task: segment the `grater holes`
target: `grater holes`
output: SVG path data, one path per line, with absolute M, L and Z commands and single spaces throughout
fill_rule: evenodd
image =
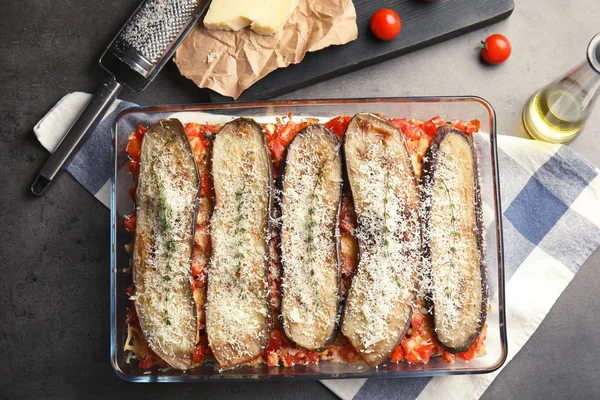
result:
M 123 30 L 119 40 L 123 47 L 130 47 L 153 64 L 157 62 L 190 18 L 198 3 L 198 0 L 147 0 L 140 8 L 136 14 L 131 18 Z

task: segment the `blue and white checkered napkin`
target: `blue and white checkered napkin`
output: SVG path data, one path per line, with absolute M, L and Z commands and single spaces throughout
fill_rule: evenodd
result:
M 509 351 L 507 363 L 513 358 L 536 330 L 559 296 L 586 260 L 600 246 L 600 171 L 578 154 L 567 147 L 499 135 L 499 167 L 502 199 L 506 279 L 506 302 Z M 502 369 L 491 374 L 402 379 L 369 379 L 322 381 L 325 385 L 342 399 L 434 399 L 439 398 L 460 399 L 479 398 Z M 115 105 L 67 167 L 70 174 L 105 205 L 109 206 L 109 186 L 112 166 L 111 143 L 111 125 L 116 115 L 131 103 L 121 102 Z M 83 93 L 74 93 L 64 97 L 33 129 L 45 149 L 53 150 L 91 96 Z

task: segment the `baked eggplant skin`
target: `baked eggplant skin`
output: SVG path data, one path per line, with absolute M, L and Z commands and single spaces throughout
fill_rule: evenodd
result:
M 191 146 L 182 123 L 175 119 L 161 121 L 148 129 L 142 142 L 138 183 L 136 194 L 136 229 L 133 254 L 133 279 L 135 287 L 135 305 L 140 325 L 151 349 L 173 368 L 184 370 L 192 367 L 196 333 L 196 312 L 190 286 L 195 216 L 199 186 L 199 177 Z
M 443 349 L 454 354 L 467 351 L 477 339 L 486 320 L 487 312 L 488 291 L 483 238 L 482 206 L 476 154 L 472 138 L 455 128 L 447 125 L 439 128 L 424 158 L 422 180 L 422 206 L 424 274 L 425 301 L 431 316 L 435 338 Z M 443 199 L 448 199 L 444 209 Z
M 373 114 L 359 113 L 350 121 L 344 137 L 343 152 L 347 180 L 355 206 L 357 220 L 356 237 L 358 241 L 358 265 L 345 301 L 341 330 L 369 366 L 376 367 L 386 360 L 408 330 L 416 297 L 421 263 L 421 225 L 419 217 L 419 188 L 409 152 L 402 132 L 383 118 Z
M 252 119 L 238 118 L 224 125 L 216 135 L 213 144 L 211 164 L 215 197 L 214 209 L 211 218 L 211 231 L 212 253 L 208 274 L 206 312 L 206 323 L 209 345 L 222 369 L 229 369 L 251 361 L 262 354 L 270 338 L 271 320 L 267 284 L 273 184 L 271 159 L 262 127 Z
M 280 178 L 277 185 L 282 197 L 279 206 L 281 218 L 279 249 L 282 283 L 281 287 L 280 318 L 286 338 L 297 346 L 310 350 L 320 350 L 331 344 L 337 335 L 341 313 L 340 294 L 341 247 L 339 231 L 339 221 L 341 209 L 343 188 L 343 172 L 340 140 L 329 129 L 319 124 L 310 125 L 298 132 L 286 150 L 284 160 L 280 165 Z M 327 260 L 317 260 L 309 254 L 305 240 L 307 235 L 329 241 Z M 323 229 L 322 224 L 309 223 L 317 219 L 324 212 L 329 219 L 329 225 Z M 301 195 L 303 182 L 311 190 L 302 200 L 294 201 L 289 197 Z M 321 174 L 317 177 L 318 183 L 305 181 L 310 173 Z M 323 210 L 315 210 L 314 202 L 325 203 Z M 294 270 L 286 261 L 296 264 Z M 307 210 L 312 207 L 311 216 Z M 311 262 L 317 264 L 311 269 Z M 310 169 L 310 171 L 300 171 L 300 169 Z M 317 235 L 313 232 L 317 227 Z M 298 186 L 292 188 L 292 183 Z

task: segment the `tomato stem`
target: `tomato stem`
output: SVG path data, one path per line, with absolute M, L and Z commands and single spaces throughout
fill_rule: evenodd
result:
M 488 49 L 487 45 L 485 41 L 481 41 L 480 44 L 475 47 L 474 50 L 479 50 Z

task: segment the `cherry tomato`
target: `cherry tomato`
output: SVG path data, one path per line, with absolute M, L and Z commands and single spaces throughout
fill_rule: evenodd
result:
M 268 351 L 266 352 L 267 356 L 267 363 L 269 367 L 278 366 L 279 364 L 279 357 L 276 352 Z
M 142 139 L 138 139 L 138 138 L 134 136 L 129 141 L 126 148 L 126 151 L 132 159 L 136 160 L 140 160 L 139 159 L 141 152 Z
M 329 129 L 341 139 L 343 136 L 350 121 L 353 118 L 349 116 L 341 116 L 333 118 L 324 125 Z
M 416 333 L 420 333 L 421 332 L 421 328 L 423 321 L 423 314 L 422 314 L 418 312 L 413 312 L 413 314 L 411 318 L 411 327 Z
M 351 199 L 348 197 L 344 197 L 343 199 L 341 212 L 340 217 L 340 227 L 342 231 L 348 233 L 353 234 L 356 224 L 355 222 L 356 218 L 354 210 L 354 206 Z
M 129 170 L 133 176 L 137 177 L 138 175 L 139 177 L 139 161 L 133 160 L 133 158 L 130 162 L 129 166 Z
M 124 222 L 125 228 L 129 231 L 127 232 L 133 233 L 135 232 L 136 222 L 136 215 L 135 210 L 133 213 L 126 217 Z
M 273 141 L 275 142 L 271 142 L 271 154 L 273 158 L 277 161 L 281 161 L 283 159 L 283 155 L 285 151 L 285 146 L 278 140 Z
M 457 353 L 456 356 L 457 357 L 466 361 L 468 361 L 474 358 L 475 352 L 474 346 L 473 346 L 466 351 L 461 353 Z
M 321 355 L 319 352 L 315 351 L 307 351 L 306 353 L 307 363 L 310 364 L 316 364 L 320 361 L 321 357 Z
M 448 363 L 453 364 L 455 361 L 455 355 L 444 350 L 442 350 L 442 361 Z
M 346 344 L 339 349 L 339 354 L 346 362 L 350 364 L 354 364 L 357 359 L 361 359 L 357 352 L 352 345 L 348 344 Z
M 485 330 L 480 333 L 480 334 L 478 338 L 472 346 L 466 351 L 461 353 L 457 353 L 456 356 L 457 357 L 464 360 L 468 361 L 474 358 L 476 353 L 481 347 L 482 346 L 485 339 L 486 334 Z
M 192 264 L 192 276 L 194 277 L 198 276 L 202 274 L 203 270 L 201 267 L 196 264 Z
M 193 355 L 193 362 L 197 364 L 202 363 L 205 359 L 207 350 L 207 346 L 205 344 L 201 344 L 196 347 L 196 348 Z
M 373 14 L 370 21 L 370 28 L 373 34 L 380 40 L 388 41 L 393 39 L 400 33 L 401 27 L 401 23 L 400 18 L 396 12 L 390 9 L 380 9 Z
M 438 116 L 433 118 L 425 123 L 423 128 L 425 135 L 426 135 L 430 138 L 431 138 L 436 134 L 437 130 L 440 126 L 446 125 L 446 122 Z
M 184 127 L 185 130 L 187 135 L 191 138 L 196 136 L 196 137 L 201 135 L 201 124 L 197 123 L 187 123 Z
M 471 120 L 468 124 L 466 122 L 459 120 L 452 120 L 452 125 L 456 128 L 460 130 L 468 135 L 470 135 L 473 133 L 478 131 L 480 127 L 480 123 L 479 120 L 473 119 L 475 120 Z
M 295 136 L 297 132 L 295 123 L 291 121 L 288 121 L 283 127 L 279 128 L 278 135 L 279 136 L 279 140 L 284 147 L 286 147 L 292 141 Z
M 147 129 L 143 126 L 142 125 L 138 125 L 135 132 L 134 131 L 134 136 L 141 141 Z
M 407 130 L 409 124 L 406 118 L 403 118 L 399 119 L 390 119 L 389 122 L 393 125 L 402 130 L 402 131 L 404 134 Z
M 150 368 L 154 365 L 154 361 L 153 358 L 149 355 L 143 355 L 140 357 L 139 368 L 145 369 Z
M 508 59 L 511 54 L 512 48 L 509 40 L 505 36 L 498 34 L 493 34 L 484 41 L 481 42 L 481 46 L 477 47 L 481 49 L 481 56 L 488 64 L 497 64 L 502 63 Z
M 189 137 L 204 137 L 204 133 L 214 133 L 218 132 L 220 127 L 218 125 L 214 125 L 195 123 L 187 123 L 184 128 L 186 132 Z
M 405 356 L 404 355 L 404 351 L 402 345 L 398 345 L 394 350 L 391 355 L 391 359 L 389 360 L 392 362 L 399 362 L 403 360 Z
M 211 192 L 211 185 L 210 178 L 209 174 L 206 173 L 201 175 L 201 196 L 206 197 L 210 196 Z
M 433 353 L 434 347 L 431 341 L 426 339 L 421 336 L 417 336 L 404 339 L 401 342 L 404 352 L 406 360 L 410 363 L 416 364 L 417 363 L 427 363 Z

